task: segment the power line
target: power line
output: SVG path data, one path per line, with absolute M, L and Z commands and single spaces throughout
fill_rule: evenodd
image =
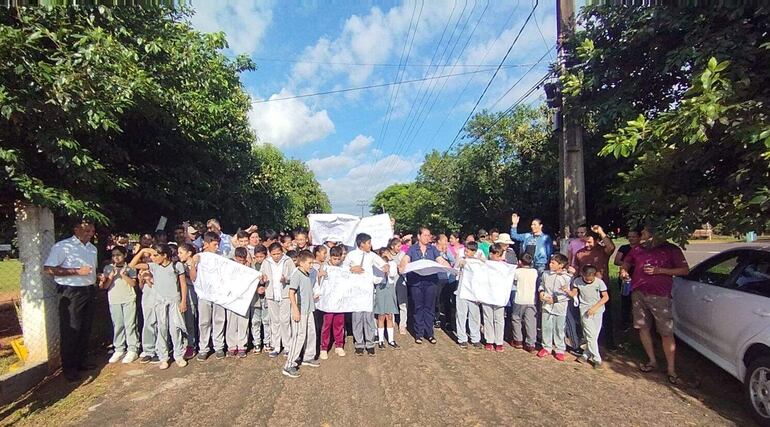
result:
M 520 77 L 513 85 L 492 104 L 489 108 L 491 110 L 521 82 L 536 66 L 542 62 L 549 53 L 553 50 L 555 46 L 552 46 L 541 58 Z
M 471 111 L 460 128 L 450 144 L 445 153 L 449 151 L 454 145 L 461 134 L 463 129 L 470 119 L 486 93 L 493 81 L 502 66 L 518 40 L 527 24 L 532 17 L 538 5 L 539 0 L 535 0 L 535 4 L 526 19 L 513 41 L 495 72 L 487 84 L 481 95 L 480 95 Z
M 327 65 L 354 66 L 390 67 L 433 67 L 452 67 L 452 65 L 446 64 L 442 65 L 432 64 L 401 64 L 401 65 L 393 63 L 368 63 L 346 62 L 331 62 L 321 61 L 299 60 L 273 58 L 253 57 L 250 59 L 257 61 L 273 62 L 292 63 L 306 64 Z M 458 64 L 457 67 L 493 67 L 497 64 Z M 527 66 L 524 64 L 507 64 L 502 67 L 505 68 L 513 68 Z
M 326 95 L 347 92 L 370 89 L 418 82 L 468 75 L 494 71 L 496 70 L 490 67 L 489 69 L 485 69 L 456 73 L 421 78 L 409 80 L 397 81 L 380 84 L 371 85 L 349 88 L 327 91 L 277 98 L 268 99 L 253 101 L 254 104 L 264 103 L 310 97 Z

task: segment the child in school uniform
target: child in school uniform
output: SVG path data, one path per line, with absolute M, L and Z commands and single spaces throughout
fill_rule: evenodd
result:
M 387 248 L 383 248 L 376 252 L 388 265 L 388 272 L 386 273 L 374 266 L 374 273 L 379 282 L 375 284 L 375 290 L 374 313 L 377 317 L 377 334 L 378 340 L 377 345 L 381 350 L 385 350 L 385 333 L 387 330 L 387 342 L 390 347 L 394 349 L 400 349 L 400 346 L 395 342 L 394 325 L 393 316 L 399 313 L 399 309 L 396 296 L 396 283 L 398 276 L 397 265 L 394 260 L 390 257 L 390 253 Z
M 406 284 L 405 276 L 398 274 L 398 270 L 390 272 L 396 274 L 395 290 L 397 303 L 399 311 L 397 314 L 399 315 L 399 332 L 402 336 L 407 334 L 408 303 L 408 291 Z M 390 259 L 394 262 L 397 267 L 400 264 L 401 260 L 406 254 L 401 251 L 401 240 L 395 236 L 389 241 L 388 248 Z
M 261 353 L 263 350 L 268 353 L 272 351 L 269 315 L 265 295 L 265 291 L 267 280 L 264 274 L 260 279 L 252 308 L 251 319 L 251 333 L 254 353 Z M 267 248 L 261 244 L 257 244 L 253 249 L 252 259 L 254 268 L 258 271 L 262 271 L 262 267 L 267 257 Z
M 187 303 L 188 309 L 184 313 L 185 326 L 187 331 L 187 344 L 184 356 L 185 360 L 191 360 L 197 354 L 198 342 L 198 300 L 196 292 L 189 274 L 189 267 L 193 257 L 197 251 L 193 245 L 189 243 L 181 243 L 178 248 L 178 258 L 185 268 L 185 278 L 187 282 L 187 292 L 188 290 Z
M 343 348 L 345 339 L 345 313 L 339 313 L 325 312 L 323 315 L 323 321 L 321 331 L 320 359 L 324 360 L 328 359 L 328 351 L 331 350 L 331 335 L 334 339 L 335 352 L 337 356 L 344 357 L 346 354 Z M 329 249 L 329 265 L 337 267 L 341 266 L 342 262 L 342 247 L 336 246 Z M 325 274 L 325 270 L 321 269 L 318 276 L 319 286 L 324 286 Z
M 270 319 L 271 335 L 271 344 L 273 348 L 268 357 L 277 357 L 281 352 L 283 346 L 287 352 L 291 333 L 291 306 L 289 298 L 288 280 L 295 268 L 294 262 L 284 254 L 283 249 L 280 243 L 274 242 L 268 249 L 269 255 L 261 267 L 261 272 L 265 275 L 267 282 L 265 293 Z
M 231 310 L 226 310 L 227 315 L 226 326 L 226 341 L 228 348 L 231 357 L 245 358 L 247 355 L 247 347 L 249 331 L 249 317 L 241 315 Z M 246 246 L 239 246 L 234 249 L 234 261 L 245 266 L 249 266 L 249 255 Z
M 568 291 L 572 277 L 567 271 L 568 258 L 562 254 L 558 253 L 551 256 L 549 263 L 549 270 L 543 273 L 539 293 L 541 304 L 541 325 L 542 335 L 541 350 L 537 353 L 537 357 L 544 358 L 554 352 L 554 358 L 559 361 L 564 361 L 566 348 L 565 339 L 566 315 L 570 299 Z
M 459 347 L 467 350 L 469 337 L 473 347 L 477 349 L 482 348 L 480 326 L 481 317 L 479 305 L 476 301 L 467 300 L 460 297 L 460 291 L 459 286 L 455 292 L 456 298 L 455 302 L 456 308 L 456 334 Z M 460 269 L 460 275 L 462 276 L 462 269 L 468 259 L 472 260 L 477 259 L 478 244 L 474 241 L 468 241 L 465 245 L 463 253 L 456 261 L 456 268 Z M 467 324 L 467 333 L 466 330 L 466 322 Z
M 139 337 L 137 332 L 136 317 L 136 297 L 135 290 L 137 273 L 135 269 L 128 266 L 126 262 L 127 249 L 122 246 L 115 246 L 112 250 L 112 262 L 104 267 L 103 273 L 100 277 L 99 288 L 107 290 L 110 313 L 113 325 L 113 340 L 114 352 L 108 362 L 115 363 L 122 358 L 122 363 L 127 364 L 132 362 L 138 358 Z
M 516 270 L 514 277 L 514 282 L 516 286 L 516 291 L 512 316 L 512 327 L 513 339 L 512 346 L 515 348 L 522 348 L 531 353 L 536 351 L 535 347 L 536 335 L 536 306 L 535 308 L 538 276 L 537 269 L 532 267 L 533 259 L 531 255 L 525 253 L 521 258 L 519 264 L 521 265 Z M 524 339 L 524 332 L 526 332 L 526 339 Z
M 505 306 L 499 306 L 485 303 L 481 303 L 484 319 L 484 327 L 485 349 L 489 351 L 504 352 L 503 344 L 505 311 Z M 505 250 L 498 242 L 489 247 L 489 262 L 498 262 L 505 263 L 504 254 L 505 256 Z M 506 285 L 506 289 L 510 286 Z
M 286 363 L 283 368 L 282 374 L 292 378 L 300 377 L 299 366 L 317 367 L 321 366 L 315 360 L 316 331 L 314 318 L 315 304 L 313 294 L 313 285 L 309 277 L 313 256 L 310 251 L 304 250 L 297 255 L 297 267 L 290 277 L 288 287 L 288 298 L 290 302 L 292 327 L 288 345 L 289 352 Z
M 216 359 L 225 359 L 225 333 L 226 311 L 224 307 L 199 297 L 198 302 L 198 309 L 199 343 L 200 350 L 196 359 L 199 361 L 205 361 L 211 354 L 212 346 Z M 215 254 L 219 251 L 220 235 L 212 231 L 208 231 L 203 234 L 202 251 Z M 197 265 L 199 261 L 199 254 L 194 255 L 189 267 L 189 274 L 192 281 L 195 282 L 197 275 Z
M 169 365 L 169 344 L 167 337 L 171 337 L 174 360 L 179 367 L 187 366 L 187 362 L 184 358 L 185 347 L 184 349 L 183 332 L 185 327 L 182 313 L 187 310 L 187 284 L 185 278 L 185 270 L 181 263 L 171 261 L 172 252 L 167 244 L 157 244 L 150 248 L 146 248 L 136 254 L 130 265 L 133 268 L 150 271 L 151 277 L 148 285 L 155 289 L 156 293 L 155 311 L 158 324 L 158 331 L 156 345 L 157 354 L 160 361 L 159 369 L 167 369 Z M 152 262 L 144 264 L 140 262 L 144 254 L 150 255 Z
M 143 364 L 152 363 L 160 363 L 159 359 L 156 353 L 157 329 L 157 321 L 154 308 L 156 301 L 156 293 L 153 287 L 147 285 L 151 274 L 147 271 L 137 272 L 138 289 L 141 291 L 140 304 L 142 315 L 142 325 L 140 336 L 142 351 L 139 356 L 139 363 Z M 152 245 L 152 236 L 148 235 L 144 235 L 134 251 L 135 255 Z M 149 254 L 143 253 L 141 262 L 147 263 L 151 262 Z
M 604 308 L 609 298 L 607 287 L 604 281 L 596 276 L 597 268 L 589 263 L 581 267 L 581 276 L 575 279 L 569 292 L 571 297 L 579 297 L 579 306 L 583 335 L 587 343 L 587 349 L 576 361 L 582 363 L 590 362 L 595 369 L 600 369 L 602 364 L 598 343 L 599 333 L 601 332 Z
M 343 267 L 348 269 L 355 274 L 372 274 L 373 278 L 373 285 L 375 282 L 373 267 L 377 267 L 381 271 L 386 274 L 390 271 L 387 263 L 380 257 L 371 251 L 371 236 L 365 233 L 361 233 L 356 236 L 356 249 L 348 253 L 343 263 Z M 364 354 L 364 349 L 371 356 L 375 355 L 374 335 L 376 331 L 374 316 L 373 312 L 353 312 L 351 317 L 355 344 L 355 354 L 360 356 Z

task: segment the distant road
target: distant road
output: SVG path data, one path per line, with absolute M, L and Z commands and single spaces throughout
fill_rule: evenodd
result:
M 741 247 L 770 247 L 770 242 L 764 241 L 763 242 L 747 243 L 693 243 L 689 244 L 684 252 L 684 253 L 691 268 L 692 267 L 704 260 L 716 254 L 729 249 Z

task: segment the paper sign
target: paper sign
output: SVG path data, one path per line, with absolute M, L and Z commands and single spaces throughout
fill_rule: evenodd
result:
M 457 275 L 459 270 L 442 265 L 435 261 L 422 259 L 408 263 L 402 274 L 413 273 L 424 276 L 440 273 L 453 274 Z
M 197 268 L 197 276 L 194 285 L 198 297 L 222 306 L 229 310 L 237 313 L 242 316 L 247 316 L 257 289 L 261 273 L 254 269 L 212 253 L 204 252 L 199 254 L 199 262 Z
M 381 214 L 362 218 L 359 223 L 353 236 L 353 238 L 349 246 L 355 246 L 355 236 L 360 233 L 364 233 L 369 234 L 372 238 L 372 249 L 374 250 L 386 247 L 390 239 L 393 237 L 394 233 L 392 228 L 390 216 L 387 214 Z
M 328 241 L 342 242 L 350 247 L 350 240 L 355 238 L 355 231 L 360 219 L 356 216 L 344 214 L 308 214 L 309 228 L 313 245 L 320 245 Z
M 473 260 L 468 259 L 462 269 L 459 286 L 459 297 L 466 300 L 499 306 L 504 306 L 508 304 L 510 297 L 512 283 L 516 266 L 504 262 Z
M 159 230 L 164 230 L 167 223 L 167 219 L 165 216 L 161 216 L 157 225 L 155 229 L 156 231 Z
M 317 292 L 321 294 L 316 306 L 320 310 L 331 313 L 362 312 L 373 312 L 374 294 L 373 275 L 369 273 L 355 274 L 344 268 L 332 266 L 325 266 L 327 275 L 321 283 Z

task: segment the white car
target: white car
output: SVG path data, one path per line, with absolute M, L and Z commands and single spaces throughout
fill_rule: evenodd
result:
M 702 262 L 693 268 L 688 276 L 675 278 L 673 289 L 673 298 L 675 334 L 682 340 L 716 364 L 743 382 L 746 399 L 753 416 L 761 425 L 770 426 L 770 248 L 746 247 L 725 251 Z

